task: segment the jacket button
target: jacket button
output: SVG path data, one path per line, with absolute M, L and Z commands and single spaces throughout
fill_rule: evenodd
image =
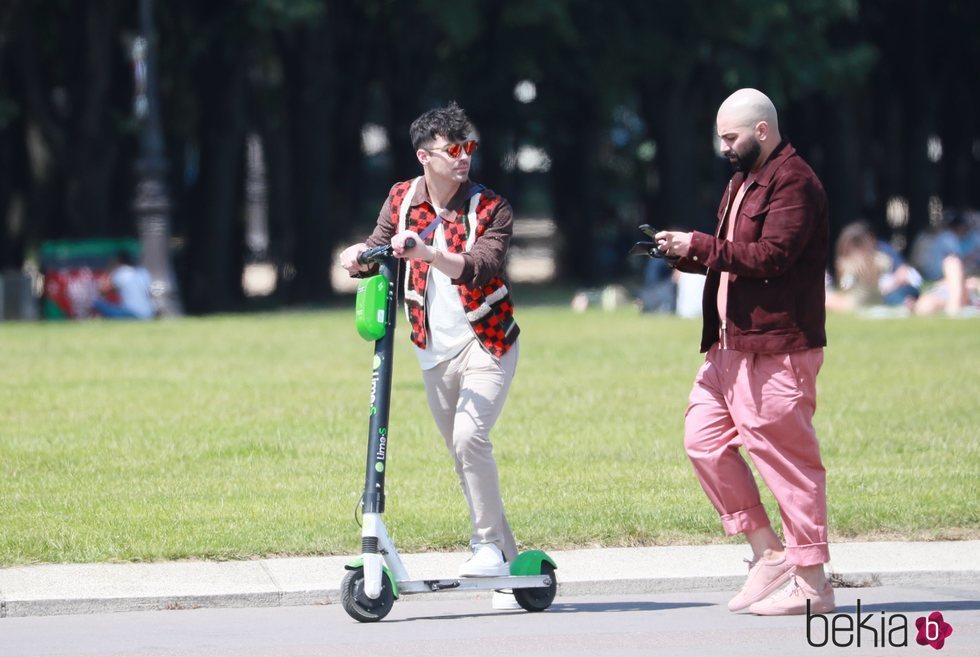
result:
M 696 255 L 692 257 L 692 260 L 696 262 L 698 261 L 698 257 Z

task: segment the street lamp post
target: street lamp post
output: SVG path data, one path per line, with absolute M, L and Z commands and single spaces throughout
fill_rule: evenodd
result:
M 150 273 L 152 281 L 152 292 L 162 316 L 180 316 L 183 311 L 170 257 L 170 204 L 165 177 L 167 165 L 162 131 L 157 84 L 156 38 L 153 25 L 152 0 L 139 0 L 140 35 L 133 41 L 131 54 L 133 62 L 135 87 L 134 112 L 140 125 L 140 155 L 136 168 L 139 177 L 133 203 L 137 218 L 143 263 Z

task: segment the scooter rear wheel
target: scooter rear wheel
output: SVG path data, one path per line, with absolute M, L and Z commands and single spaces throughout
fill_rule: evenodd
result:
M 351 617 L 360 622 L 376 622 L 382 619 L 390 612 L 394 602 L 393 590 L 387 573 L 382 573 L 382 588 L 378 599 L 371 599 L 364 593 L 364 579 L 363 566 L 348 571 L 342 582 L 341 589 L 341 600 L 343 608 Z
M 550 585 L 544 587 L 530 588 L 516 588 L 513 590 L 514 596 L 520 606 L 527 611 L 532 612 L 542 611 L 550 607 L 556 595 L 557 589 L 557 581 L 554 568 L 549 562 L 542 562 L 541 567 L 541 574 L 549 576 L 551 581 Z

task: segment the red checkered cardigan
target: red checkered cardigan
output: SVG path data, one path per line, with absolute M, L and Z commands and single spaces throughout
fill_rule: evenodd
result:
M 455 281 L 466 316 L 476 336 L 489 353 L 499 358 L 507 352 L 517 339 L 520 330 L 514 319 L 514 309 L 509 290 L 503 275 L 503 261 L 499 270 L 485 283 L 477 285 L 475 281 Z M 466 200 L 462 211 L 452 221 L 444 217 L 440 226 L 435 230 L 443 230 L 449 252 L 468 253 L 473 245 L 494 221 L 495 213 L 505 200 L 490 190 L 484 188 Z M 409 229 L 421 234 L 437 216 L 430 202 L 411 205 L 415 189 L 424 179 L 420 177 L 395 184 L 390 191 L 387 205 L 390 209 L 388 225 L 376 230 L 367 245 L 382 238 L 379 233 L 393 232 Z M 426 348 L 428 327 L 424 300 L 430 265 L 418 259 L 409 260 L 404 283 L 404 293 L 406 314 L 411 327 L 411 341 L 421 348 Z M 434 236 L 430 235 L 425 242 L 431 245 Z

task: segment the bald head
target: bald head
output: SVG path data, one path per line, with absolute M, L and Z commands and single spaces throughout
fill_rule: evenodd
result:
M 730 95 L 720 106 L 717 114 L 716 125 L 721 144 L 722 154 L 730 159 L 738 170 L 753 170 L 761 166 L 781 141 L 776 110 L 771 100 L 760 91 L 750 88 L 743 88 Z M 732 153 L 739 157 L 733 158 Z
M 759 122 L 763 121 L 767 123 L 771 134 L 779 135 L 778 120 L 776 109 L 771 100 L 764 94 L 756 89 L 748 88 L 743 88 L 730 95 L 720 106 L 718 112 L 719 123 L 723 116 L 734 125 L 741 127 L 753 127 Z

